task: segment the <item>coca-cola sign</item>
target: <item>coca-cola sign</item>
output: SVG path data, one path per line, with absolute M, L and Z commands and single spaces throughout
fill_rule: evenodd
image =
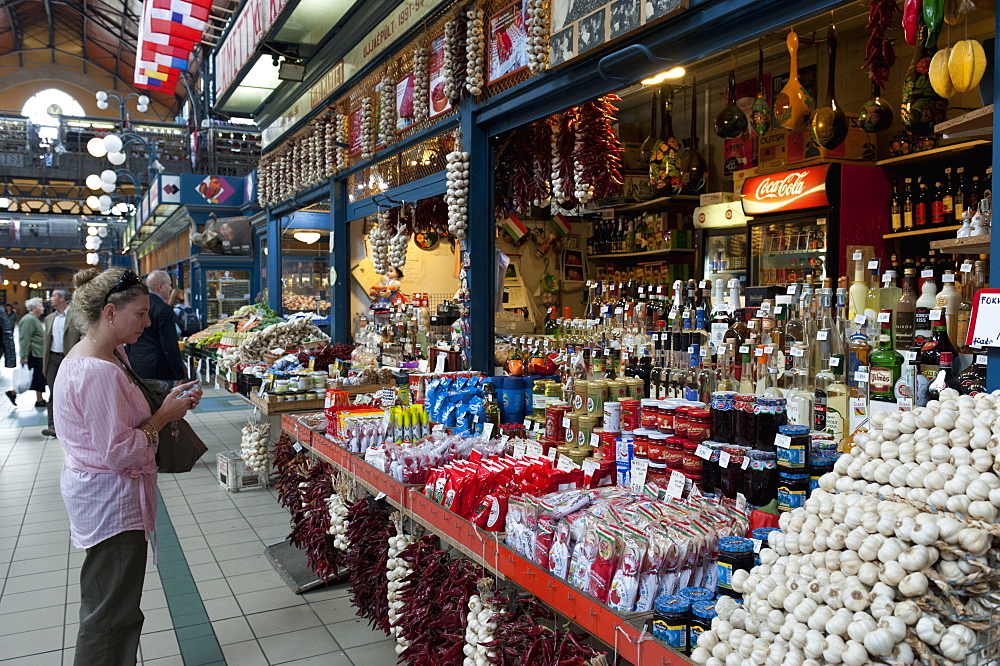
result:
M 745 214 L 756 215 L 811 208 L 829 205 L 826 189 L 826 182 L 830 164 L 746 179 L 742 189 L 742 201 Z

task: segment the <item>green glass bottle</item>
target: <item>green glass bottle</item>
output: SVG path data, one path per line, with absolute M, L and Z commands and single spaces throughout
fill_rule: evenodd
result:
M 901 375 L 903 356 L 895 350 L 892 332 L 892 309 L 882 309 L 878 317 L 880 326 L 880 333 L 876 349 L 872 351 L 869 357 L 870 369 L 870 398 L 888 402 L 895 402 L 894 386 Z

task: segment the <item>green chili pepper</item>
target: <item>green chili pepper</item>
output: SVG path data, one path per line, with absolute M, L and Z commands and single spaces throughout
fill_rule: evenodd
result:
M 924 46 L 931 47 L 935 47 L 943 24 L 945 0 L 923 0 L 922 13 L 923 11 L 923 20 L 928 29 L 928 35 Z

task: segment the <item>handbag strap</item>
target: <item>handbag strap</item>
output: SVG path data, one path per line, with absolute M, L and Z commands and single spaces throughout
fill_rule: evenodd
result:
M 143 380 L 137 376 L 137 375 L 127 362 L 122 357 L 116 348 L 113 353 L 116 358 L 132 382 L 137 385 L 147 401 L 152 413 L 156 412 L 162 404 L 153 393 Z

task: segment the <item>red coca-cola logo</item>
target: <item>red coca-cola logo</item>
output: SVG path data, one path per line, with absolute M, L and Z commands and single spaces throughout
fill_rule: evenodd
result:
M 785 198 L 799 195 L 803 193 L 804 188 L 809 171 L 802 171 L 789 173 L 779 180 L 766 177 L 758 184 L 755 193 L 755 199 L 760 200 L 771 198 Z
M 830 165 L 809 168 L 747 179 L 744 183 L 742 190 L 744 212 L 748 215 L 764 214 L 829 205 L 826 190 L 826 180 Z

